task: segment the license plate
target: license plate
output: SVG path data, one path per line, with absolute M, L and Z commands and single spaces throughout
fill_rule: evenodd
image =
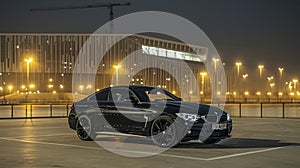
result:
M 225 123 L 223 124 L 214 124 L 212 125 L 212 129 L 217 130 L 222 130 L 227 129 L 227 124 Z

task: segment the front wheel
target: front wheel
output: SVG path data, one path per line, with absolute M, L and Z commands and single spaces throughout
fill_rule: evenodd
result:
M 79 116 L 77 121 L 76 124 L 76 131 L 78 138 L 85 141 L 89 141 L 93 140 L 96 136 L 92 127 L 92 123 L 90 119 L 87 115 L 83 115 Z
M 178 143 L 177 139 L 176 128 L 174 124 L 173 124 L 174 122 L 172 118 L 168 116 L 164 115 L 162 116 L 160 116 L 154 120 L 151 126 L 151 135 L 153 143 L 161 147 L 166 148 L 171 147 Z

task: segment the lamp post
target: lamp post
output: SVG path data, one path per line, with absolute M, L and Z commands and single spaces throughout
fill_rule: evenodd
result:
M 248 74 L 243 74 L 245 75 L 241 75 L 243 76 L 244 86 L 244 92 L 246 92 L 246 79 L 248 76 Z
M 283 92 L 282 91 L 282 82 L 283 72 L 284 68 L 279 67 L 278 69 L 280 73 L 279 86 L 279 93 Z
M 260 84 L 260 93 L 264 92 L 262 90 L 262 74 L 264 66 L 265 65 L 258 65 L 259 70 Z M 260 94 L 260 98 L 261 96 L 263 94 Z
M 201 89 L 202 87 L 201 92 L 204 98 L 204 87 L 205 81 L 205 77 L 207 74 L 207 72 L 201 72 L 200 74 L 202 79 L 201 80 Z
M 298 80 L 297 79 L 293 79 L 294 87 L 294 91 L 297 92 L 297 86 Z
M 236 81 L 237 85 L 237 89 L 239 94 L 240 92 L 240 87 L 239 84 L 240 86 L 239 76 L 240 70 L 240 66 L 243 64 L 240 62 L 236 62 L 237 70 L 237 83 Z
M 27 64 L 27 87 L 29 84 L 29 64 L 33 61 L 32 58 L 26 58 L 25 61 Z
M 219 60 L 221 59 L 213 58 L 212 59 L 214 63 L 214 69 L 215 73 L 214 76 L 215 80 L 214 85 L 216 87 L 214 87 L 216 90 L 216 95 L 218 92 L 218 79 L 217 66 L 217 62 L 221 61 Z
M 118 73 L 120 66 L 118 65 L 113 65 L 113 68 L 117 69 L 116 70 L 116 85 L 118 85 L 118 83 L 119 73 Z

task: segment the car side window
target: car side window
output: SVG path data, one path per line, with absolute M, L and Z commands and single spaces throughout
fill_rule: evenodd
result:
M 135 97 L 130 90 L 126 89 L 114 89 L 112 88 L 109 95 L 109 101 L 112 102 L 116 102 L 123 103 L 129 100 L 131 99 L 129 98 Z
M 109 90 L 108 89 L 97 93 L 96 94 L 97 101 L 107 101 L 108 94 Z

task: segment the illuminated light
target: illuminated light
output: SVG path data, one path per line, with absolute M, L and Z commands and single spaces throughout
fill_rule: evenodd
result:
M 40 92 L 41 91 L 37 90 L 37 93 L 40 94 Z
M 154 47 L 142 45 L 142 50 L 143 54 L 147 54 L 156 56 L 161 57 L 177 59 L 191 61 L 200 62 L 204 62 L 206 59 L 206 55 L 193 54 L 185 52 L 183 52 L 161 48 Z
M 271 83 L 270 86 L 270 87 L 274 87 L 275 85 L 275 83 Z
M 110 87 L 113 87 L 115 85 L 110 85 Z
M 245 94 L 243 95 L 248 96 L 249 94 L 249 92 L 247 91 L 243 93 Z
M 166 78 L 166 81 L 171 81 L 171 78 Z
M 96 89 L 96 91 L 100 91 L 100 89 Z
M 256 95 L 260 96 L 261 94 L 261 92 L 256 92 Z
M 221 93 L 222 92 L 217 92 L 217 95 L 220 95 Z
M 12 90 L 13 88 L 12 84 L 11 86 L 10 84 L 8 87 L 9 90 Z
M 300 96 L 300 92 L 298 90 L 297 92 L 297 96 Z
M 21 87 L 22 89 L 26 89 L 24 88 L 27 86 L 23 85 Z
M 113 68 L 118 69 L 120 68 L 120 65 L 113 65 Z
M 130 80 L 133 81 L 135 81 L 135 79 Z
M 230 92 L 226 92 L 226 95 L 230 95 L 231 93 Z
M 84 87 L 84 85 L 80 85 L 79 88 L 82 90 Z
M 288 95 L 293 96 L 296 94 L 293 92 L 292 92 Z
M 233 94 L 235 97 L 237 93 L 235 92 L 233 92 Z
M 51 92 L 54 94 L 56 94 L 56 91 Z
M 176 94 L 176 91 L 172 91 L 172 94 Z
M 19 94 L 19 90 L 17 90 L 17 94 Z
M 49 84 L 48 87 L 49 88 L 53 88 L 53 85 Z
M 142 85 L 145 83 L 141 82 L 139 83 Z
M 190 91 L 189 94 L 193 94 L 193 91 Z
M 284 93 L 280 92 L 279 91 L 278 96 L 282 96 L 283 94 Z
M 161 85 L 156 86 L 160 88 L 161 88 Z
M 244 80 L 245 79 L 248 77 L 248 74 L 246 74 L 242 75 Z
M 201 91 L 200 94 L 203 95 L 203 91 Z
M 62 72 L 61 76 L 64 77 L 64 74 Z
M 30 63 L 34 60 L 31 58 L 27 58 L 26 57 L 25 62 Z
M 29 88 L 33 89 L 35 86 L 34 84 L 31 84 L 30 83 Z
M 86 89 L 91 89 L 92 87 L 91 83 L 90 85 L 89 83 L 86 87 Z
M 267 95 L 270 96 L 273 94 L 271 92 L 267 92 Z
M 19 45 L 17 45 L 16 48 L 19 49 Z
M 50 77 L 49 82 L 52 82 L 54 80 L 51 78 Z
M 0 87 L 0 91 L 3 91 L 3 87 Z
M 75 95 L 79 94 L 77 93 L 79 92 L 75 92 Z
M 61 84 L 60 83 L 60 88 L 63 89 L 65 87 Z
M 139 81 L 139 79 L 136 79 L 136 81 Z

